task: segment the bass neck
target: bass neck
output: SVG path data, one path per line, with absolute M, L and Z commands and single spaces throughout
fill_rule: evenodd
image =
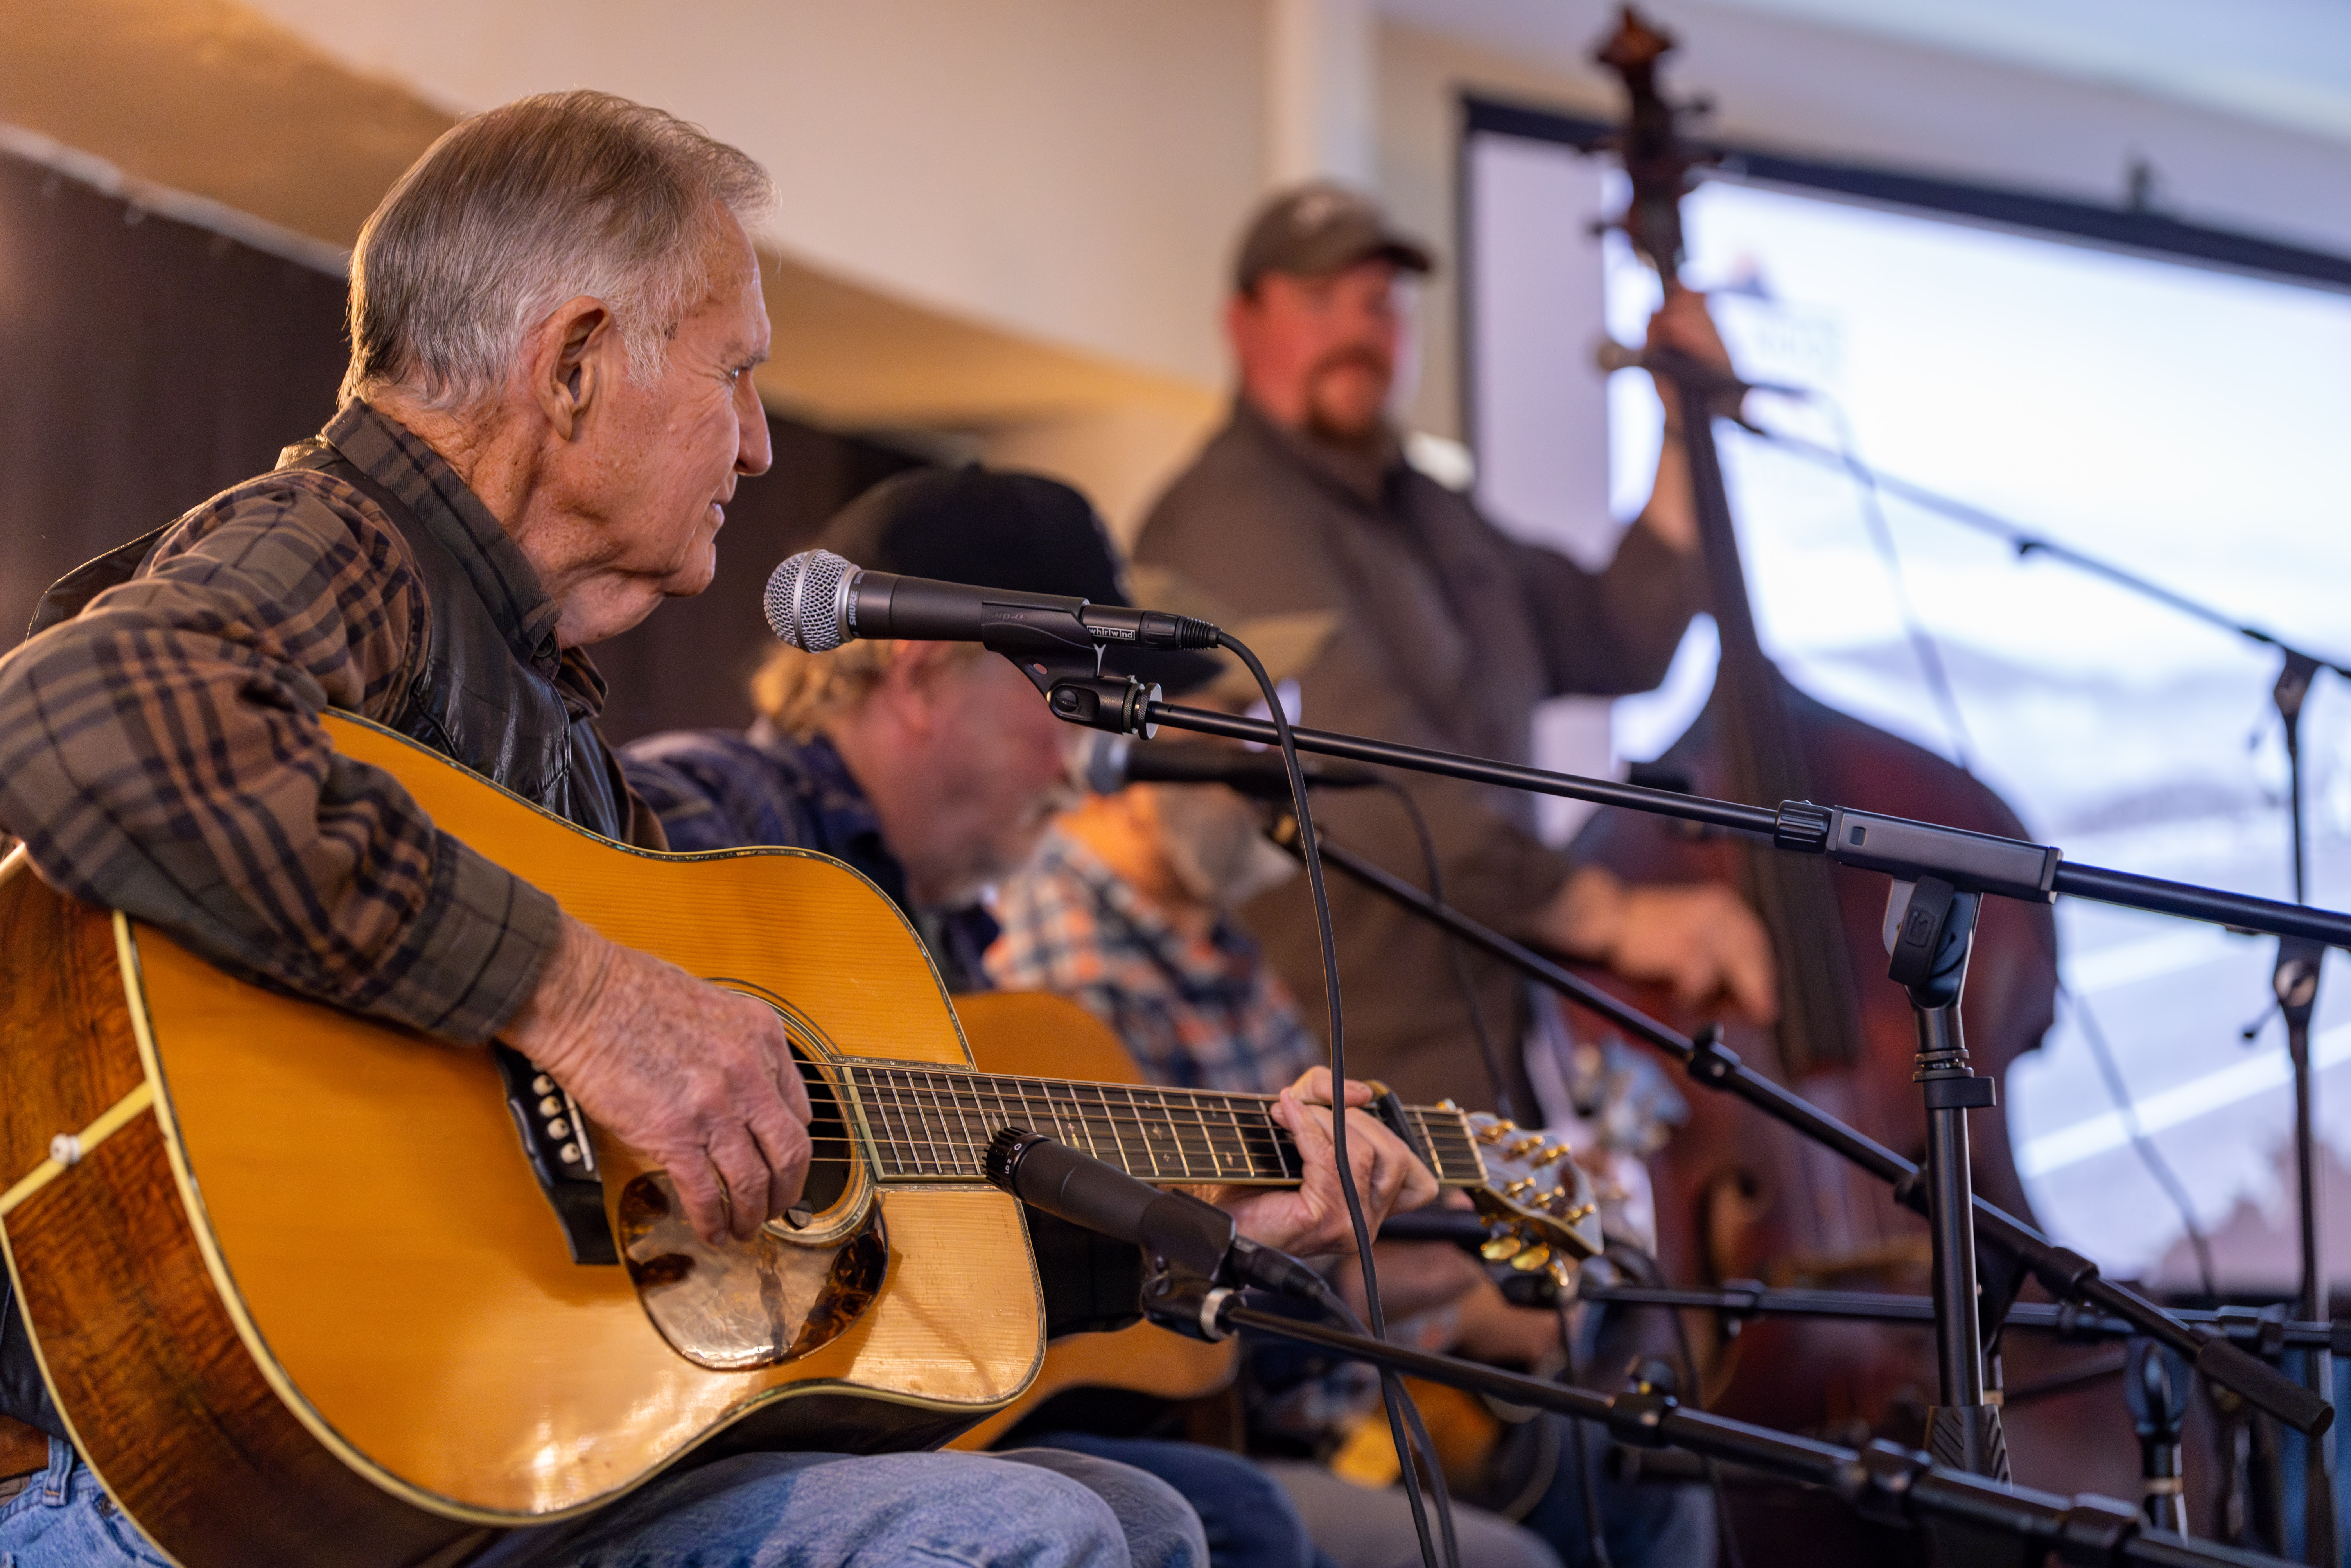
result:
M 1271 1116 L 1274 1096 L 990 1074 L 936 1066 L 866 1061 L 835 1062 L 831 1069 L 878 1179 L 892 1183 L 974 1183 L 982 1181 L 985 1152 L 998 1129 L 1015 1125 L 1045 1134 L 1147 1182 L 1279 1186 L 1298 1184 L 1303 1166 L 1290 1134 Z M 1447 1186 L 1479 1186 L 1486 1176 L 1468 1113 L 1448 1105 L 1405 1107 L 1397 1131 Z

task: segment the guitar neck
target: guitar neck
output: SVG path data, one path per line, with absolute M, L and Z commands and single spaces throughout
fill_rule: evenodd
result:
M 1292 1186 L 1301 1179 L 1301 1159 L 1288 1134 L 1271 1118 L 1272 1096 L 993 1075 L 943 1068 L 852 1061 L 834 1067 L 876 1175 L 882 1181 L 967 1183 L 983 1180 L 982 1160 L 991 1137 L 1004 1126 L 1019 1126 L 1045 1134 L 1148 1182 Z M 1446 1186 L 1468 1186 L 1483 1181 L 1483 1168 L 1465 1113 L 1449 1107 L 1406 1107 L 1405 1134 Z

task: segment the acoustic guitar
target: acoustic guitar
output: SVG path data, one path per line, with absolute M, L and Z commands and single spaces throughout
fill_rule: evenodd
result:
M 1114 1389 L 1168 1402 L 1206 1398 L 1230 1385 L 1238 1365 L 1235 1341 L 1206 1342 L 1145 1322 L 1114 1332 L 1070 1333 L 1049 1341 L 1038 1375 L 1017 1401 L 952 1439 L 947 1448 L 982 1451 L 1018 1426 L 1048 1399 L 1077 1388 Z M 955 1005 L 976 1065 L 984 1071 L 1108 1083 L 1140 1084 L 1148 1082 L 1118 1036 L 1099 1019 L 1068 998 L 1046 992 L 998 992 L 959 996 Z
M 1297 1156 L 1259 1097 L 980 1073 L 916 934 L 872 884 L 828 857 L 782 849 L 664 856 L 601 841 L 381 727 L 333 713 L 324 722 L 337 749 L 398 779 L 444 831 L 487 853 L 609 936 L 769 1003 L 788 1024 L 815 1110 L 806 1210 L 740 1244 L 704 1247 L 676 1212 L 665 1176 L 580 1122 L 561 1089 L 503 1047 L 472 1051 L 239 981 L 133 918 L 62 899 L 30 873 L 20 850 L 0 864 L 0 1240 L 49 1388 L 81 1453 L 130 1519 L 186 1568 L 299 1563 L 347 1568 L 443 1568 L 466 1561 L 498 1530 L 575 1517 L 611 1501 L 693 1450 L 889 1450 L 940 1444 L 1019 1397 L 1044 1355 L 1041 1302 L 1019 1202 L 981 1180 L 981 1155 L 997 1127 L 1023 1124 L 1159 1183 L 1296 1182 Z M 1444 1105 L 1405 1111 L 1402 1128 L 1447 1186 L 1468 1190 L 1529 1269 L 1590 1257 L 1600 1244 L 1592 1196 L 1560 1146 Z

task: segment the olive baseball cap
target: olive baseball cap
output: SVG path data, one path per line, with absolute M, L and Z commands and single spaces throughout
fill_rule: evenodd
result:
M 1249 224 L 1235 259 L 1236 291 L 1248 295 L 1268 272 L 1306 277 L 1326 276 L 1370 259 L 1386 259 L 1404 270 L 1424 274 L 1434 270 L 1434 255 L 1424 243 L 1394 225 L 1382 207 L 1368 195 L 1333 183 L 1319 180 L 1280 193 L 1262 204 Z

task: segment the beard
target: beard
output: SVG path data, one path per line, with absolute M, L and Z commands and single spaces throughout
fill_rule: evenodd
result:
M 1315 364 L 1308 382 L 1306 422 L 1309 432 L 1322 440 L 1343 446 L 1363 446 L 1375 443 L 1385 428 L 1387 395 L 1394 386 L 1395 365 L 1388 355 L 1372 347 L 1359 344 L 1337 349 Z M 1379 396 L 1362 405 L 1343 391 L 1342 372 L 1355 371 L 1374 378 L 1381 391 Z
M 946 909 L 961 908 L 978 901 L 987 889 L 999 885 L 1024 868 L 1056 817 L 1078 804 L 1081 795 L 1074 786 L 1060 785 L 1036 795 L 1022 804 L 1018 813 L 1002 821 L 992 831 L 975 835 L 954 847 L 953 853 L 937 857 L 925 868 L 919 897 L 926 906 Z
M 1225 914 L 1288 880 L 1298 870 L 1291 858 L 1265 841 L 1253 809 L 1235 792 L 1217 785 L 1146 785 L 1152 793 L 1165 854 L 1176 881 L 1193 898 Z

